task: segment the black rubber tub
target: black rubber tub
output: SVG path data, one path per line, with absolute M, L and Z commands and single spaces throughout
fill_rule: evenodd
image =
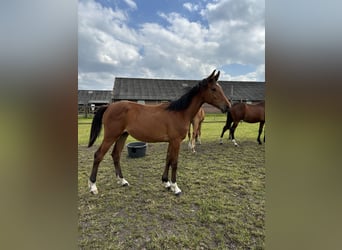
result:
M 132 142 L 127 144 L 128 154 L 129 157 L 134 158 L 144 157 L 146 154 L 147 143 L 143 142 Z

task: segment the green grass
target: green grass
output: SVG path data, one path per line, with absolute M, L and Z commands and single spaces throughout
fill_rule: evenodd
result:
M 258 145 L 256 141 L 258 124 L 241 123 L 236 130 L 235 136 L 240 146 L 236 148 L 226 139 L 229 135 L 227 130 L 223 146 L 218 144 L 218 140 L 224 124 L 225 116 L 221 115 L 207 115 L 202 128 L 202 145 L 196 145 L 196 154 L 190 153 L 187 148 L 187 139 L 182 143 L 178 162 L 177 182 L 182 191 L 182 195 L 177 197 L 162 187 L 161 178 L 165 163 L 167 144 L 163 143 L 148 144 L 146 157 L 133 159 L 127 157 L 127 148 L 123 151 L 121 161 L 123 174 L 130 184 L 129 188 L 121 187 L 116 184 L 114 169 L 110 153 L 106 155 L 100 165 L 98 174 L 97 185 L 100 193 L 96 196 L 91 195 L 87 187 L 87 181 L 92 167 L 93 155 L 102 139 L 98 139 L 93 147 L 87 148 L 91 119 L 79 119 L 79 172 L 78 176 L 79 190 L 79 204 L 78 208 L 79 218 L 79 248 L 84 249 L 243 249 L 263 249 L 265 238 L 265 150 L 264 145 Z M 129 137 L 127 143 L 135 139 Z

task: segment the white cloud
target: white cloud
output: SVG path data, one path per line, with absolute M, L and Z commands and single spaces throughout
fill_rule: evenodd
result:
M 224 71 L 220 72 L 222 73 L 221 80 L 241 81 L 262 81 L 264 78 L 265 70 L 265 66 L 264 64 L 260 64 L 254 72 L 250 72 L 246 74 L 234 76 L 232 76 L 226 72 Z
M 223 61 L 226 57 L 227 63 L 232 61 L 237 63 L 246 64 L 253 64 L 257 65 L 264 62 L 264 58 L 263 56 L 265 52 L 264 48 L 265 40 L 264 13 L 264 2 L 262 1 L 242 0 L 236 1 L 223 0 L 207 4 L 206 9 L 201 11 L 202 15 L 208 19 L 211 33 L 220 41 L 220 49 L 218 54 Z
M 144 24 L 141 30 L 142 41 L 144 45 L 144 55 L 143 62 L 147 62 L 146 65 L 153 65 L 156 72 L 164 72 L 165 77 L 175 77 L 179 78 L 199 75 L 204 76 L 210 71 L 215 68 L 216 62 L 213 56 L 213 51 L 220 46 L 216 41 L 211 41 L 207 35 L 209 31 L 199 23 L 191 22 L 188 20 L 175 13 L 167 14 L 159 14 L 168 21 L 170 25 L 166 28 L 156 24 Z
M 206 76 L 214 69 L 231 63 L 249 65 L 254 65 L 258 70 L 244 75 L 231 77 L 232 72 L 221 72 L 221 80 L 264 80 L 265 29 L 264 24 L 264 1 L 241 0 L 237 1 L 217 0 L 203 7 L 190 3 L 186 3 L 182 6 L 190 11 L 198 11 L 208 23 L 193 22 L 178 13 L 162 13 L 158 15 L 166 21 L 168 25 L 163 25 L 156 23 L 142 23 L 136 29 L 129 26 L 129 15 L 124 10 L 107 8 L 93 1 L 79 2 L 79 87 L 84 88 L 93 82 L 94 89 L 101 88 L 112 89 L 115 76 L 200 79 Z M 126 0 L 127 4 L 132 8 L 137 5 L 132 1 Z
M 119 10 L 113 11 L 112 9 L 103 7 L 99 4 L 93 1 L 79 2 L 79 71 L 84 74 L 86 73 L 96 73 L 94 72 L 113 74 L 114 72 L 119 70 L 122 65 L 129 65 L 133 64 L 140 59 L 139 48 L 137 45 L 137 35 L 134 30 L 130 29 L 126 24 L 127 17 L 124 12 Z M 112 85 L 112 81 L 106 83 Z
M 136 3 L 132 0 L 124 0 L 127 5 L 131 8 L 133 9 L 137 9 L 137 7 Z
M 191 2 L 187 2 L 183 4 L 183 7 L 189 11 L 191 12 L 198 11 L 200 7 L 199 5 L 190 3 Z
M 82 83 L 81 84 L 78 89 L 92 90 L 90 89 L 105 90 L 109 90 L 113 88 L 114 80 L 115 75 L 108 72 L 88 72 L 82 73 L 84 72 L 79 72 L 78 77 L 78 81 Z

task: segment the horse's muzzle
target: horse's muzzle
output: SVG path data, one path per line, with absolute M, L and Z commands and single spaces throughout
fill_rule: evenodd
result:
M 221 112 L 224 113 L 228 112 L 229 110 L 229 106 L 225 105 L 222 109 L 221 107 Z

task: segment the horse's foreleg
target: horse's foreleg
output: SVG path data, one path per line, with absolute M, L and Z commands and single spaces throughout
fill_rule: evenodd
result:
M 230 129 L 230 133 L 229 137 L 237 148 L 238 145 L 237 142 L 236 142 L 234 134 L 235 132 L 236 127 L 238 126 L 238 122 L 234 122 Z
M 116 176 L 118 180 L 117 183 L 123 186 L 128 186 L 129 184 L 123 177 L 120 164 L 121 153 L 123 149 L 125 142 L 128 136 L 128 133 L 126 132 L 122 134 L 116 142 L 112 152 L 112 157 L 114 164 Z
M 177 195 L 181 194 L 181 188 L 180 190 L 176 182 L 177 169 L 178 165 L 178 158 L 180 145 L 181 141 L 176 141 L 172 143 L 170 143 L 170 161 L 172 170 L 171 177 L 171 191 L 172 191 Z
M 260 138 L 263 128 L 265 122 L 260 122 L 258 134 L 258 136 L 257 140 L 260 145 L 262 144 Z M 265 138 L 264 136 L 264 140 L 265 142 Z
M 94 194 L 98 194 L 98 190 L 96 184 L 96 179 L 99 165 L 103 158 L 106 153 L 112 144 L 113 144 L 114 140 L 103 140 L 102 144 L 101 145 L 95 153 L 94 155 L 94 159 L 92 171 L 90 177 L 88 181 L 88 187 L 90 188 L 90 192 Z
M 223 144 L 223 136 L 227 129 L 228 130 L 230 126 L 230 125 L 227 124 L 223 127 L 222 132 L 220 138 L 220 144 Z
M 162 177 L 162 181 L 165 188 L 169 189 L 171 187 L 171 183 L 169 182 L 168 177 L 170 162 L 170 145 L 169 143 L 167 152 L 166 163 L 165 167 Z

